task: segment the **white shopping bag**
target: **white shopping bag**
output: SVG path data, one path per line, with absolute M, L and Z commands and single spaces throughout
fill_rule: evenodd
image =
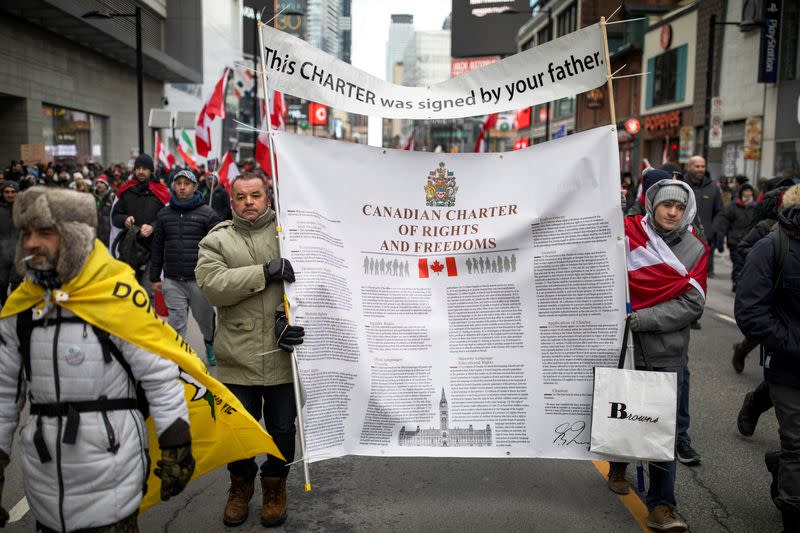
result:
M 657 461 L 674 461 L 677 400 L 677 373 L 671 372 L 645 371 L 595 367 L 590 451 L 623 459 Z

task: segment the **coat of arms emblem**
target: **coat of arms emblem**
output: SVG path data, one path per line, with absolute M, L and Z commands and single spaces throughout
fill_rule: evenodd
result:
M 440 162 L 438 168 L 430 172 L 428 178 L 425 188 L 426 198 L 426 205 L 436 207 L 451 207 L 455 205 L 455 199 L 458 189 L 454 172 L 447 169 L 444 162 Z

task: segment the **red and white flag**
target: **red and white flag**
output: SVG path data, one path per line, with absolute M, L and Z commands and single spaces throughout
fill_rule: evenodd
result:
M 170 154 L 165 145 L 163 144 L 157 131 L 155 133 L 155 149 L 154 151 L 157 157 L 157 160 L 169 171 L 174 164 L 175 160 L 174 156 Z
M 407 151 L 414 151 L 415 145 L 414 137 L 412 133 L 408 139 L 403 149 Z
M 687 228 L 687 238 L 698 238 L 705 248 L 705 253 L 689 272 L 660 236 L 647 224 L 647 216 L 638 216 L 624 218 L 625 232 L 628 239 L 628 249 L 626 254 L 631 303 L 634 311 L 655 306 L 660 303 L 674 299 L 694 288 L 705 298 L 707 283 L 708 246 Z
M 486 136 L 489 130 L 495 128 L 498 118 L 497 112 L 489 115 L 483 124 L 477 138 L 474 148 L 474 152 L 478 153 L 485 152 L 487 149 Z
M 218 117 L 225 119 L 225 93 L 228 75 L 228 68 L 224 68 L 222 77 L 218 80 L 212 93 L 205 105 L 206 112 L 211 119 Z
M 437 277 L 443 273 L 450 277 L 458 275 L 457 269 L 457 265 L 455 257 L 449 256 L 444 258 L 444 264 L 438 259 L 430 260 L 427 258 L 420 258 L 418 262 L 419 272 L 419 278 L 429 278 L 433 272 Z
M 266 114 L 266 106 L 262 104 L 262 123 L 258 138 L 256 147 L 255 160 L 262 168 L 266 174 L 272 177 L 269 141 L 269 126 L 267 119 L 271 120 L 272 129 L 281 131 L 285 129 L 285 122 L 284 118 L 286 111 L 281 93 L 277 91 L 270 91 L 271 97 L 269 100 L 272 107 L 271 113 Z
M 198 115 L 195 130 L 195 137 L 196 153 L 203 157 L 207 157 L 212 148 L 211 137 L 211 131 L 210 129 L 213 118 L 209 116 L 207 111 L 208 105 L 205 104 Z
M 225 187 L 226 191 L 230 192 L 231 183 L 240 173 L 236 164 L 229 152 L 226 152 L 222 159 L 219 171 L 218 170 L 219 183 Z

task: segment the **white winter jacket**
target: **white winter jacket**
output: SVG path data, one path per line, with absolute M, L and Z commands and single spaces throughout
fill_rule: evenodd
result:
M 146 454 L 147 432 L 141 413 L 136 409 L 105 412 L 119 448 L 110 452 L 109 432 L 101 412 L 81 412 L 76 444 L 62 443 L 66 417 L 30 416 L 21 432 L 21 453 L 26 497 L 37 520 L 49 528 L 65 531 L 109 525 L 129 516 L 139 507 L 149 466 Z M 104 362 L 100 343 L 91 326 L 72 322 L 33 327 L 31 339 L 31 372 L 30 383 L 24 378 L 16 326 L 17 317 L 13 316 L 0 321 L 0 449 L 10 455 L 13 436 L 26 398 L 33 404 L 98 400 L 102 395 L 110 399 L 136 398 L 135 388 L 122 365 L 115 360 L 109 363 Z M 140 381 L 148 399 L 150 412 L 159 435 L 180 417 L 188 423 L 189 418 L 177 365 L 113 336 L 111 340 L 121 351 L 136 379 Z M 52 460 L 43 464 L 33 442 L 37 419 L 41 420 L 43 437 Z M 47 317 L 52 320 L 60 309 L 61 317 L 75 317 L 69 311 L 56 307 Z

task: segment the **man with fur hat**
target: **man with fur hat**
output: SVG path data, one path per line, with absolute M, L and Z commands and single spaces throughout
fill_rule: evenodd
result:
M 705 300 L 708 247 L 694 232 L 691 226 L 696 210 L 695 198 L 688 184 L 675 180 L 662 180 L 652 185 L 646 195 L 646 215 L 625 218 L 625 231 L 630 243 L 627 256 L 631 303 L 634 310 L 629 319 L 635 342 L 635 361 L 637 369 L 677 373 L 678 399 L 684 386 L 683 369 L 688 350 L 690 324 L 702 314 Z M 660 531 L 686 531 L 687 525 L 676 513 L 675 485 L 676 465 L 674 461 L 659 463 L 650 463 L 649 490 L 645 501 L 649 511 L 647 526 Z M 611 463 L 608 481 L 609 488 L 616 493 L 629 493 L 626 471 L 627 463 Z
M 149 251 L 151 246 L 156 215 L 169 200 L 169 192 L 166 187 L 157 180 L 154 175 L 155 168 L 152 157 L 147 154 L 140 154 L 136 159 L 134 165 L 134 178 L 125 183 L 117 192 L 118 201 L 113 210 L 112 217 L 112 223 L 116 228 L 127 230 L 138 228 L 137 241 Z M 138 273 L 139 281 L 152 298 L 152 292 L 148 265 L 142 273 Z
M 180 494 L 194 471 L 188 411 L 177 365 L 140 347 L 122 320 L 109 318 L 109 299 L 124 310 L 147 301 L 128 267 L 111 258 L 104 246 L 94 237 L 97 221 L 93 197 L 65 189 L 34 187 L 17 196 L 13 216 L 20 233 L 16 249 L 16 266 L 26 279 L 10 296 L 0 315 L 0 484 L 2 490 L 2 473 L 9 462 L 13 437 L 26 401 L 30 401 L 30 414 L 20 436 L 25 495 L 41 532 L 86 530 L 117 533 L 137 531 L 137 515 L 149 470 L 147 429 L 137 403 L 136 383 L 143 389 L 156 428 L 161 455 L 155 472 L 161 479 L 161 499 Z M 123 301 L 115 289 L 122 283 L 140 297 Z M 0 509 L 0 526 L 9 516 Z

